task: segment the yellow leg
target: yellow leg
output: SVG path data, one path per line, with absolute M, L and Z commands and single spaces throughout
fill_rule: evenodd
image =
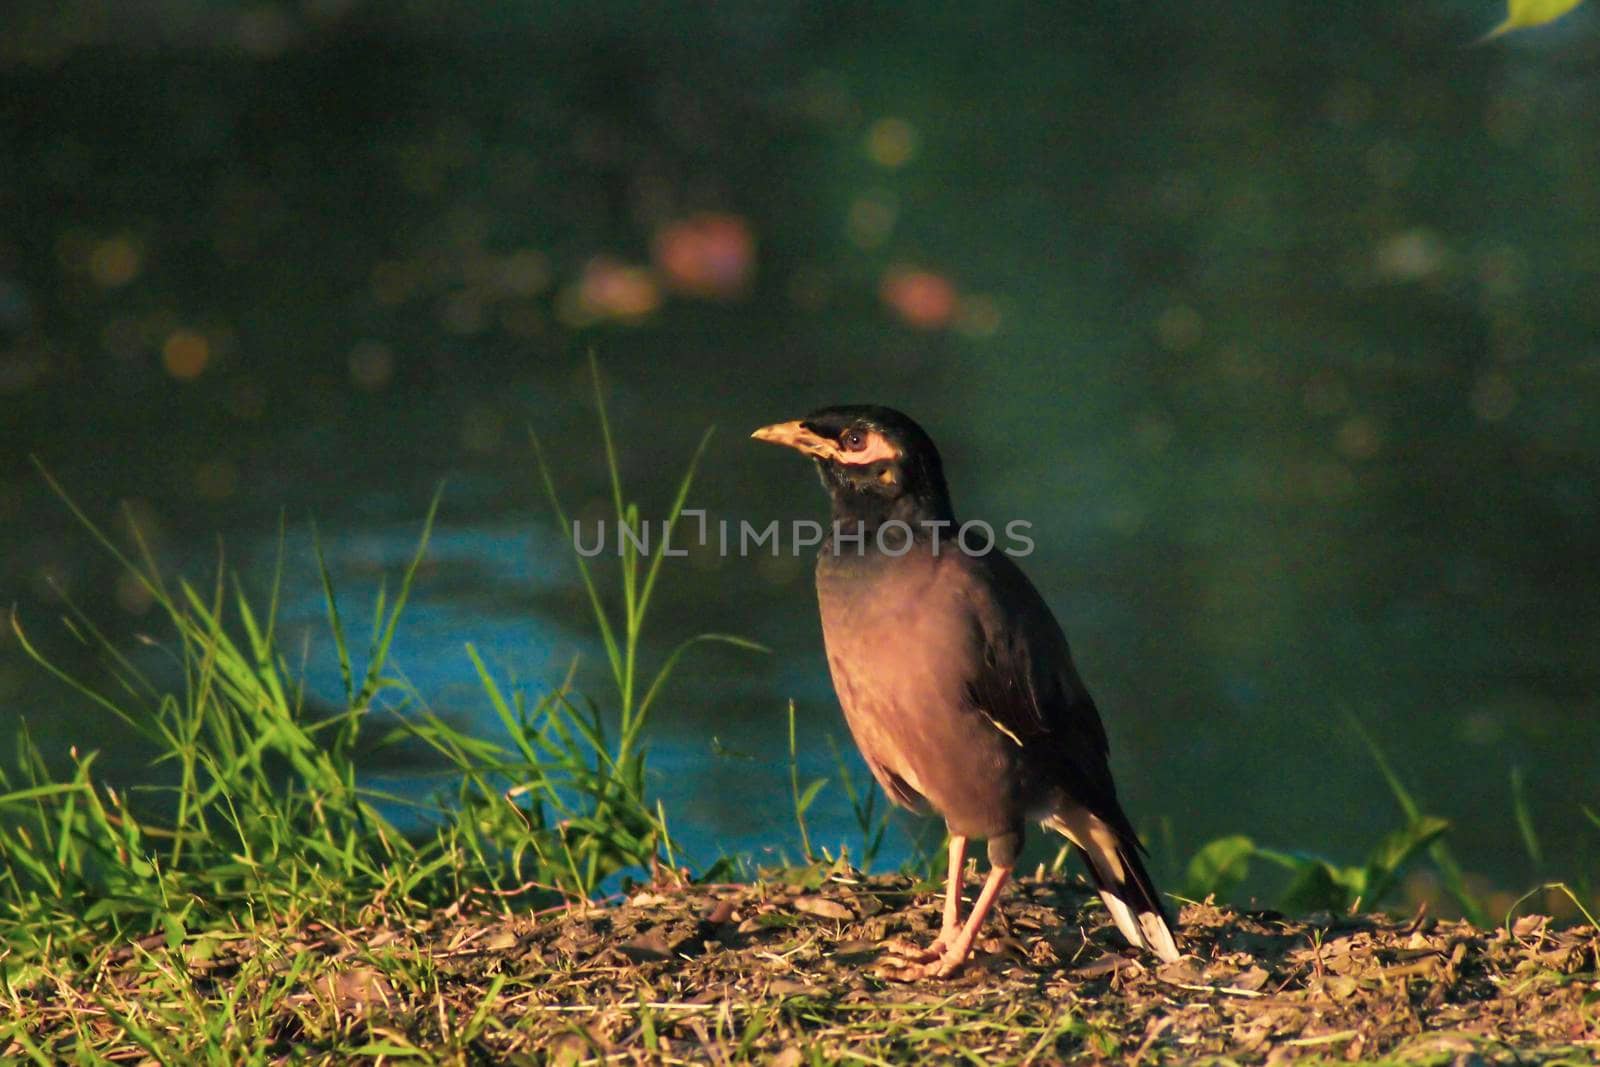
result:
M 952 942 L 947 943 L 942 955 L 935 959 L 908 963 L 903 966 L 891 966 L 885 969 L 886 976 L 902 980 L 915 980 L 920 978 L 947 977 L 959 970 L 969 958 L 980 928 L 1014 868 L 1003 866 L 993 866 L 990 871 L 972 911 Z
M 940 935 L 936 942 L 946 944 L 952 943 L 960 930 L 960 913 L 961 891 L 964 879 L 964 866 L 968 839 L 963 836 L 952 835 L 949 843 L 947 885 Z
M 899 938 L 885 943 L 883 947 L 895 959 L 920 963 L 924 963 L 941 959 L 961 933 L 960 913 L 961 893 L 964 877 L 964 868 L 968 837 L 952 835 L 949 842 L 947 883 L 940 934 L 935 941 L 924 949 Z

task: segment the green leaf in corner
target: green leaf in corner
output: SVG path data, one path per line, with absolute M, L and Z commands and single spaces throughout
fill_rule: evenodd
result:
M 1575 9 L 1583 0 L 1508 0 L 1508 12 L 1506 20 L 1484 37 L 1485 41 L 1493 39 L 1513 30 L 1538 26 L 1554 21 Z
M 1233 835 L 1213 840 L 1200 848 L 1188 862 L 1184 881 L 1185 895 L 1194 900 L 1203 900 L 1213 893 L 1220 899 L 1226 898 L 1248 874 L 1249 860 L 1256 850 L 1253 841 L 1247 836 Z
M 1420 816 L 1410 822 L 1408 826 L 1391 832 L 1383 837 L 1368 858 L 1363 889 L 1366 907 L 1376 907 L 1381 897 L 1391 888 L 1399 873 L 1420 851 L 1426 848 L 1448 829 L 1449 821 L 1433 816 Z
M 1291 872 L 1291 882 L 1283 894 L 1280 905 L 1285 911 L 1301 913 L 1320 910 L 1336 912 L 1345 910 L 1365 894 L 1368 873 L 1361 867 L 1339 867 L 1319 857 L 1301 852 L 1282 852 L 1258 847 L 1256 855 Z
M 1363 896 L 1365 873 L 1359 868 L 1339 868 L 1325 861 L 1311 857 L 1300 857 L 1295 876 L 1283 896 L 1284 910 L 1296 913 L 1305 913 L 1322 910 L 1341 913 Z

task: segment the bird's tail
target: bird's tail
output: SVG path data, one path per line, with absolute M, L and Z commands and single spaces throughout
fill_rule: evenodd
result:
M 1140 856 L 1137 842 L 1118 833 L 1111 825 L 1082 807 L 1056 814 L 1045 820 L 1045 825 L 1067 837 L 1085 861 L 1107 908 L 1121 933 L 1131 945 L 1151 951 L 1164 961 L 1172 962 L 1180 958 L 1166 912 Z

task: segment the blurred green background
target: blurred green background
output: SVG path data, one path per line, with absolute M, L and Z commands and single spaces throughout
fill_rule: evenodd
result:
M 149 600 L 72 521 L 27 460 L 35 454 L 97 521 L 140 524 L 167 565 L 200 576 L 219 555 L 263 589 L 287 516 L 287 624 L 304 633 L 313 694 L 333 679 L 306 520 L 314 515 L 348 605 L 360 605 L 407 555 L 434 484 L 448 478 L 438 540 L 395 654 L 438 711 L 484 714 L 463 642 L 525 679 L 553 679 L 575 652 L 596 663 L 582 591 L 536 486 L 525 428 L 538 428 L 575 511 L 601 515 L 606 491 L 584 360 L 598 353 L 629 479 L 647 514 L 659 516 L 700 432 L 720 427 L 690 503 L 721 519 L 821 518 L 824 500 L 802 464 L 744 440 L 751 428 L 832 402 L 875 401 L 907 409 L 940 441 L 962 515 L 1033 522 L 1038 549 L 1025 565 L 1060 615 L 1109 724 L 1122 792 L 1166 872 L 1206 838 L 1230 832 L 1355 860 L 1397 814 L 1348 717 L 1363 721 L 1429 810 L 1448 817 L 1464 865 L 1502 888 L 1594 868 L 1600 773 L 1600 17 L 1588 5 L 1558 24 L 1471 46 L 1505 11 L 1495 2 L 1054 5 L 771 3 L 717 5 L 9 0 L 0 37 L 0 595 L 40 644 L 76 670 L 93 671 L 57 619 L 63 590 L 136 652 Z M 807 558 L 718 558 L 702 551 L 667 568 L 655 621 L 660 645 L 707 626 L 756 638 L 775 654 L 705 651 L 662 703 L 653 763 L 673 827 L 703 854 L 791 845 L 782 709 L 799 701 L 806 775 L 834 772 L 826 735 L 845 738 L 821 657 Z M 110 724 L 26 662 L 10 629 L 0 634 L 0 734 L 24 719 L 48 748 L 107 747 L 115 775 L 146 773 Z M 814 838 L 853 841 L 854 825 L 837 788 L 813 808 Z M 1543 857 L 1529 856 L 1512 811 L 1511 768 L 1521 767 Z M 427 789 L 423 764 L 386 772 Z

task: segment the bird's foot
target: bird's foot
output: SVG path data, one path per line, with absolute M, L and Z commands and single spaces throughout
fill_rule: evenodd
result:
M 971 952 L 960 952 L 954 947 L 959 935 L 954 932 L 942 935 L 925 948 L 900 938 L 882 943 L 887 955 L 877 964 L 876 970 L 883 977 L 896 981 L 911 982 L 925 979 L 950 977 L 962 968 Z
M 937 939 L 924 948 L 905 938 L 896 938 L 882 942 L 880 946 L 884 951 L 887 958 L 904 963 L 927 963 L 941 959 L 946 953 L 955 936 L 942 934 Z
M 879 975 L 892 981 L 911 982 L 928 979 L 944 979 L 955 975 L 967 963 L 968 955 L 946 950 L 944 954 L 921 960 L 907 960 L 896 957 L 889 957 L 879 962 L 876 970 Z

